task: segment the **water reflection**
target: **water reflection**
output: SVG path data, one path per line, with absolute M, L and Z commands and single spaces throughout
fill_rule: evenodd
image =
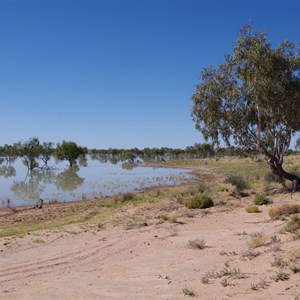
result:
M 48 169 L 44 169 L 39 171 L 35 170 L 27 173 L 27 174 L 24 180 L 14 181 L 10 188 L 16 198 L 28 200 L 38 200 L 41 198 L 42 194 L 45 189 L 47 185 L 52 184 L 55 180 L 56 175 L 52 170 Z
M 58 189 L 62 190 L 63 191 L 71 191 L 75 190 L 81 185 L 84 183 L 84 178 L 80 177 L 77 173 L 79 170 L 79 168 L 78 167 L 74 167 L 66 170 L 65 171 L 60 173 L 56 176 L 55 183 Z
M 14 181 L 14 182 L 10 188 L 13 193 L 15 197 L 27 200 L 39 200 L 41 196 L 41 193 L 44 191 L 45 187 L 44 181 L 42 177 L 43 173 L 35 172 L 37 171 L 33 171 L 28 174 L 24 181 Z
M 88 198 L 98 195 L 108 196 L 120 193 L 133 192 L 142 190 L 147 187 L 163 185 L 173 185 L 182 183 L 192 177 L 183 170 L 167 169 L 139 168 L 141 162 L 129 160 L 121 162 L 114 156 L 105 156 L 95 155 L 86 159 L 81 158 L 76 166 L 68 168 L 66 164 L 61 162 L 56 163 L 54 157 L 50 160 L 48 168 L 39 168 L 28 172 L 23 164 L 22 159 L 17 159 L 12 165 L 5 160 L 0 166 L 0 175 L 2 178 L 0 181 L 0 204 L 9 201 L 14 206 L 28 204 L 33 204 L 42 197 L 46 203 L 53 200 L 64 201 L 76 201 L 84 196 Z
M 15 168 L 11 165 L 7 165 L 3 166 L 0 166 L 0 176 L 3 176 L 5 178 L 12 177 L 16 176 L 16 172 Z

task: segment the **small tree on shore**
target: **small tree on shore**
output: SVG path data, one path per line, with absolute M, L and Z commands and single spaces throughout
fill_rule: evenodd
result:
M 232 55 L 226 55 L 224 63 L 217 67 L 208 67 L 202 71 L 200 82 L 196 87 L 196 91 L 192 98 L 193 103 L 192 114 L 196 127 L 203 135 L 206 140 L 210 139 L 218 148 L 221 138 L 228 146 L 232 144 L 244 150 L 255 150 L 269 165 L 273 173 L 277 175 L 284 184 L 284 179 L 292 181 L 295 189 L 299 186 L 300 178 L 294 174 L 286 172 L 283 168 L 284 157 L 289 148 L 292 135 L 300 131 L 300 52 L 288 41 L 283 41 L 276 49 L 272 49 L 271 45 L 268 40 L 266 34 L 254 31 L 253 27 L 248 25 L 242 29 L 234 47 Z

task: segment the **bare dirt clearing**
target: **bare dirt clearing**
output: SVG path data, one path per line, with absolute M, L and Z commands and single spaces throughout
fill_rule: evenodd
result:
M 272 195 L 273 204 L 261 206 L 261 213 L 253 214 L 247 213 L 244 208 L 251 202 L 251 196 L 239 199 L 240 206 L 219 205 L 205 210 L 188 210 L 172 197 L 167 197 L 163 200 L 136 205 L 130 204 L 118 208 L 114 213 L 114 218 L 99 223 L 97 216 L 83 223 L 69 225 L 63 230 L 50 230 L 34 231 L 21 237 L 2 237 L 0 245 L 0 299 L 186 299 L 193 296 L 202 299 L 300 299 L 300 272 L 296 272 L 300 264 L 300 244 L 294 233 L 280 231 L 286 224 L 286 220 L 270 220 L 268 213 L 270 208 L 286 203 L 300 204 L 300 194 L 294 194 L 293 199 L 287 194 Z M 58 213 L 55 205 L 66 211 L 74 204 L 56 204 L 47 206 L 39 211 L 31 211 L 23 214 L 43 217 L 50 221 L 52 215 Z M 261 245 L 253 247 L 253 236 L 256 232 L 262 234 L 265 239 Z M 201 249 L 191 247 L 190 241 L 203 241 L 206 246 Z M 82 205 L 89 214 L 92 209 L 88 202 L 74 205 Z M 5 222 L 2 214 L 1 221 L 1 229 L 10 218 L 7 214 Z M 169 216 L 171 221 L 163 220 L 162 215 Z M 15 222 L 16 214 L 14 214 L 9 225 Z M 27 222 L 33 221 L 28 217 Z

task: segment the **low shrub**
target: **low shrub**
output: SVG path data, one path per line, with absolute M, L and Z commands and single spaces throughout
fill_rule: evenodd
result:
M 298 230 L 299 228 L 300 230 L 300 220 L 299 215 L 295 215 L 297 214 L 293 215 L 292 215 L 285 229 L 290 232 L 294 232 Z
M 163 214 L 159 216 L 160 219 L 164 221 L 167 221 L 171 223 L 177 223 L 178 221 L 177 216 L 173 215 L 170 216 Z
M 267 238 L 266 237 L 263 233 L 258 232 L 251 235 L 251 239 L 249 245 L 249 247 L 253 249 L 256 248 L 263 246 L 265 246 L 267 242 Z
M 285 205 L 278 206 L 270 209 L 269 212 L 269 216 L 272 218 L 274 218 L 282 216 L 288 216 L 293 214 L 300 213 L 300 205 L 283 204 Z
M 251 213 L 260 213 L 261 212 L 258 207 L 259 206 L 250 206 L 245 208 L 246 212 Z
M 208 208 L 214 206 L 213 200 L 209 197 L 204 194 L 199 194 L 201 195 L 196 195 L 185 200 L 185 206 L 190 209 L 203 209 Z
M 249 188 L 249 186 L 248 184 L 243 177 L 235 175 L 230 175 L 232 176 L 228 176 L 225 180 L 225 183 L 228 183 L 233 185 L 236 186 L 239 191 L 241 191 L 245 189 Z
M 203 183 L 200 182 L 192 186 L 187 190 L 188 194 L 192 196 L 193 195 L 199 194 L 200 193 L 204 193 L 208 191 L 208 187 Z
M 199 249 L 201 250 L 207 247 L 205 241 L 206 240 L 200 239 L 202 240 L 198 239 L 194 239 L 196 240 L 189 240 L 189 247 L 193 249 Z
M 274 261 L 271 263 L 271 267 L 282 268 L 286 267 L 287 265 L 288 267 L 288 263 L 285 261 L 284 261 L 282 257 L 274 257 Z
M 253 203 L 256 205 L 266 205 L 271 203 L 271 202 L 268 198 L 267 199 L 265 195 L 261 194 L 256 194 L 253 200 Z
M 196 295 L 196 293 L 191 289 L 186 288 L 182 289 L 183 294 L 186 296 L 195 297 Z

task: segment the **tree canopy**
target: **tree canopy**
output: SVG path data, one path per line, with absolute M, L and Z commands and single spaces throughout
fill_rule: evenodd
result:
M 75 142 L 69 141 L 64 141 L 60 144 L 61 143 L 57 144 L 57 146 L 55 152 L 55 156 L 60 160 L 67 160 L 69 161 L 70 167 L 72 167 L 74 163 L 79 157 L 79 156 L 84 155 L 87 153 L 87 149 L 85 149 L 82 147 L 78 146 Z
M 197 128 L 206 140 L 210 140 L 218 147 L 222 139 L 229 146 L 233 144 L 242 149 L 257 151 L 269 164 L 273 172 L 283 180 L 297 181 L 298 186 L 300 181 L 298 177 L 283 170 L 282 166 L 284 157 L 290 145 L 292 135 L 300 131 L 300 53 L 290 41 L 283 41 L 277 48 L 273 48 L 265 33 L 255 31 L 252 26 L 246 25 L 241 31 L 235 44 L 232 55 L 225 55 L 225 62 L 217 67 L 209 66 L 202 71 L 200 81 L 192 98 L 193 103 L 192 116 Z

